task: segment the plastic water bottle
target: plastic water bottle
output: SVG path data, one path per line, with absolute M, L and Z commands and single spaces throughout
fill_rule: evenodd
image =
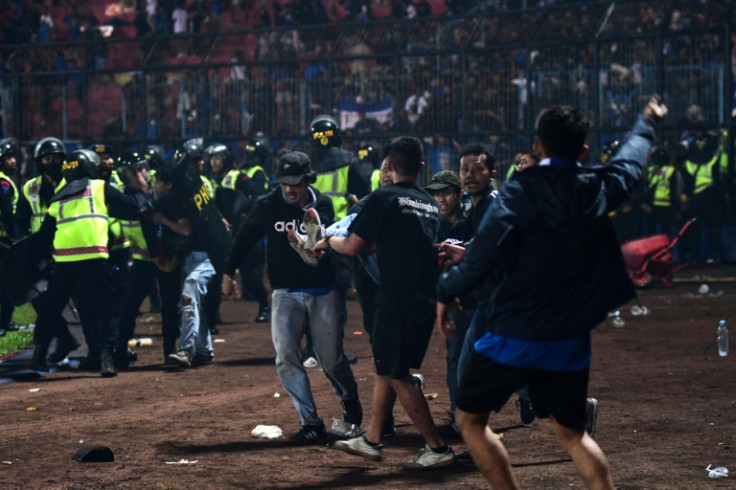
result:
M 133 338 L 135 339 L 130 339 L 128 342 L 128 346 L 132 348 L 143 347 L 151 346 L 153 342 L 151 338 L 136 338 L 138 339 Z
M 617 310 L 608 314 L 609 318 L 611 318 L 612 323 L 614 327 L 619 328 L 623 327 L 625 325 L 625 321 L 624 320 L 621 316 L 621 314 L 619 310 Z
M 720 320 L 717 331 L 718 345 L 718 351 L 720 356 L 723 357 L 727 356 L 729 348 L 728 328 L 725 320 Z

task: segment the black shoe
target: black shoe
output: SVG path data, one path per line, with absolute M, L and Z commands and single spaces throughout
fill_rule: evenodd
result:
M 359 428 L 362 422 L 363 414 L 362 407 L 358 397 L 350 400 L 342 400 L 343 414 L 343 418 L 346 423 L 352 424 Z
M 219 335 L 219 329 L 215 326 L 209 328 L 211 336 L 212 335 Z
M 93 358 L 87 357 L 80 361 L 78 369 L 84 371 L 88 371 L 97 372 L 101 370 L 101 363 L 99 358 Z
M 31 364 L 31 369 L 38 371 L 49 371 L 49 365 L 47 359 L 47 348 L 37 345 L 34 348 L 33 358 Z
M 101 367 L 100 371 L 101 377 L 105 378 L 109 378 L 117 376 L 117 371 L 115 367 L 113 359 L 108 357 L 101 361 Z
M 293 434 L 289 438 L 289 443 L 294 446 L 303 446 L 317 444 L 325 444 L 327 441 L 327 434 L 324 426 L 313 426 L 307 425 L 302 427 L 299 431 Z
M 270 306 L 267 305 L 260 308 L 255 320 L 256 323 L 265 323 L 270 321 Z
M 136 352 L 131 349 L 126 345 L 125 347 L 117 350 L 114 359 L 114 364 L 117 370 L 123 370 L 129 368 L 130 363 L 137 361 L 138 356 Z
M 529 399 L 520 397 L 519 398 L 516 403 L 519 408 L 520 417 L 523 424 L 527 425 L 533 422 L 536 417 L 535 412 Z
M 57 363 L 61 362 L 72 352 L 80 347 L 79 343 L 74 337 L 70 336 L 63 339 L 59 339 L 57 343 L 57 347 L 53 353 L 49 355 L 49 360 L 53 363 Z
M 196 354 L 192 361 L 192 366 L 195 367 L 209 365 L 213 363 L 214 355 L 208 355 Z

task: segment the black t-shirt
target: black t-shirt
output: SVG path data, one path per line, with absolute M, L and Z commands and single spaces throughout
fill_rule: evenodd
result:
M 401 292 L 416 291 L 433 297 L 438 274 L 438 260 L 435 245 L 438 233 L 440 213 L 439 206 L 429 193 L 415 183 L 402 182 L 392 185 L 381 187 L 368 196 L 364 207 L 352 223 L 350 232 L 354 233 L 367 242 L 375 242 L 377 259 L 381 276 L 381 289 Z
M 265 236 L 267 240 L 266 254 L 269 280 L 273 289 L 291 288 L 296 289 L 317 289 L 330 287 L 335 284 L 335 271 L 329 259 L 321 259 L 317 268 L 306 264 L 288 242 L 287 234 L 290 229 L 295 229 L 302 233 L 306 233 L 302 226 L 305 209 L 288 203 L 284 199 L 280 186 L 258 199 L 238 231 L 231 254 L 225 267 L 225 272 L 232 275 L 237 267 L 242 264 L 250 248 Z M 315 189 L 310 187 L 315 200 L 307 207 L 314 207 L 320 217 L 321 223 L 327 227 L 334 219 L 334 209 L 330 198 L 321 194 Z
M 162 226 L 162 243 L 165 251 L 168 256 L 172 256 L 177 255 L 182 257 L 193 251 L 203 251 L 204 247 L 197 238 L 197 234 L 193 226 L 193 231 L 192 235 L 188 237 L 177 233 L 166 226 Z M 174 221 L 188 217 L 186 209 L 183 195 L 174 189 L 173 191 L 161 197 L 154 202 L 155 210 L 162 213 L 168 219 Z

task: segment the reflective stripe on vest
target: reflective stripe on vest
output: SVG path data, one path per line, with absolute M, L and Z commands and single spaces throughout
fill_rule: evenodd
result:
M 654 206 L 665 207 L 671 206 L 670 185 L 670 181 L 675 170 L 674 166 L 666 166 L 660 167 L 658 171 L 654 172 L 650 180 L 651 186 L 654 190 Z
M 236 185 L 237 179 L 240 174 L 240 171 L 231 168 L 222 180 L 220 184 L 222 188 L 234 190 Z
M 30 206 L 32 213 L 31 218 L 30 229 L 31 233 L 35 232 L 39 230 L 48 210 L 40 195 L 43 176 L 41 175 L 27 181 L 23 188 L 23 193 Z
M 685 164 L 689 174 L 694 178 L 694 194 L 698 194 L 707 188 L 713 185 L 713 168 L 719 159 L 719 155 L 715 155 L 709 162 L 699 165 L 688 160 Z
M 147 243 L 145 239 L 140 221 L 136 220 L 120 220 L 124 234 L 130 242 L 130 249 L 133 260 L 148 261 L 152 261 Z
M 332 199 L 336 222 L 347 215 L 348 207 L 348 176 L 349 166 L 344 166 L 332 172 L 318 175 L 314 187 L 324 194 L 328 196 Z
M 73 262 L 101 258 L 108 258 L 108 212 L 105 200 L 105 182 L 101 180 L 90 180 L 84 191 L 68 198 L 52 202 L 48 210 L 49 215 L 56 218 L 56 232 L 54 238 L 54 259 L 58 262 Z
M 245 173 L 248 177 L 249 179 L 253 179 L 256 173 L 259 171 L 264 173 L 264 178 L 266 175 L 265 171 L 261 166 L 257 165 L 255 165 L 247 169 L 245 169 Z M 268 178 L 265 178 L 264 187 L 265 191 L 269 189 L 268 181 Z
M 380 170 L 377 169 L 372 172 L 371 177 L 371 191 L 373 191 L 379 188 L 380 186 L 381 178 L 381 174 Z
M 17 188 L 13 180 L 0 170 L 0 179 L 4 179 L 9 182 L 13 192 L 12 209 L 13 214 L 15 214 L 19 196 Z M 0 237 L 7 237 L 8 234 L 3 225 L 2 221 L 0 221 Z

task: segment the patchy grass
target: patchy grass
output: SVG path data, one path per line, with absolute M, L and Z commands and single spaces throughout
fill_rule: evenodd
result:
M 0 358 L 18 350 L 24 349 L 32 343 L 33 335 L 33 331 L 24 330 L 19 331 L 9 331 L 4 337 L 0 337 Z M 19 325 L 25 326 L 36 322 L 36 313 L 29 303 L 15 308 L 13 315 L 13 321 Z
M 19 325 L 27 325 L 33 323 L 35 324 L 37 316 L 35 311 L 30 303 L 27 303 L 23 305 L 15 308 L 13 315 L 13 321 Z

